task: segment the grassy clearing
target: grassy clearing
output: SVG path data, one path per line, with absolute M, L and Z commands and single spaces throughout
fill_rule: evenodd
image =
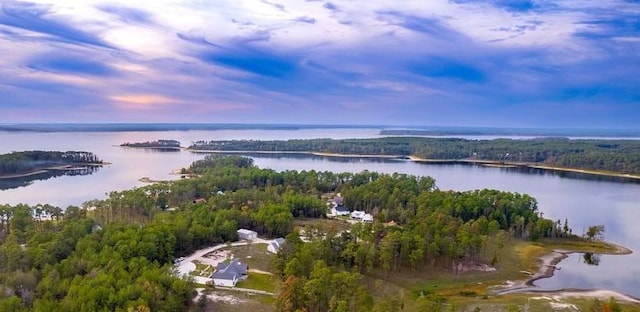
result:
M 215 302 L 211 301 L 208 302 L 204 311 L 229 312 L 245 311 L 266 312 L 271 312 L 275 311 L 275 298 L 271 296 L 266 296 L 232 291 L 216 290 L 213 293 L 220 296 L 231 296 L 239 300 L 235 303 L 231 303 L 219 301 Z
M 270 272 L 273 272 L 272 266 L 272 262 L 275 256 L 274 254 L 267 252 L 267 244 L 250 244 L 252 245 L 239 246 L 227 248 L 235 257 L 248 264 L 249 269 L 253 269 Z
M 214 270 L 216 269 L 212 267 L 212 266 L 198 262 L 199 261 L 194 261 L 195 266 L 196 264 L 196 269 L 188 274 L 196 276 L 208 277 L 212 275 Z
M 294 219 L 294 226 L 299 227 L 314 226 L 319 228 L 326 232 L 336 232 L 334 233 L 341 232 L 347 230 L 351 228 L 351 224 L 346 221 L 349 217 L 345 217 L 345 220 L 337 219 L 314 219 L 310 218 Z
M 566 239 L 544 240 L 534 243 L 547 249 L 558 249 L 582 252 L 589 252 L 605 254 L 620 254 L 629 253 L 624 248 L 608 243 L 604 241 L 590 240 L 579 238 L 572 239 Z
M 280 285 L 280 281 L 277 276 L 269 274 L 265 274 L 252 272 L 249 272 L 247 280 L 239 281 L 235 287 L 252 289 L 265 291 L 269 292 L 276 293 Z
M 487 255 L 478 256 L 480 262 L 488 263 L 493 251 L 497 251 L 498 261 L 496 265 L 497 271 L 491 272 L 468 271 L 457 275 L 447 270 L 447 265 L 442 263 L 432 266 L 428 264 L 417 270 L 405 270 L 387 273 L 380 271 L 370 272 L 367 277 L 369 286 L 376 298 L 400 298 L 405 305 L 405 310 L 411 311 L 417 299 L 422 296 L 433 296 L 445 298 L 448 304 L 453 304 L 456 311 L 473 311 L 477 307 L 484 311 L 506 311 L 517 306 L 521 312 L 527 307 L 529 312 L 544 311 L 563 311 L 562 304 L 574 304 L 584 312 L 594 299 L 578 298 L 569 298 L 556 302 L 548 300 L 539 300 L 529 299 L 540 296 L 529 294 L 514 294 L 494 296 L 491 286 L 502 285 L 507 280 L 524 280 L 530 277 L 522 271 L 536 272 L 540 264 L 539 258 L 555 249 L 576 250 L 587 252 L 606 252 L 611 253 L 617 250 L 616 246 L 611 246 L 603 242 L 565 240 L 532 242 L 516 240 L 505 241 L 503 249 L 497 250 L 491 246 L 494 242 L 488 242 Z M 624 311 L 640 311 L 640 306 L 631 304 L 622 304 Z
M 433 264 L 425 264 L 422 268 L 414 270 L 408 269 L 388 273 L 378 270 L 370 273 L 371 277 L 393 283 L 404 289 L 413 293 L 417 296 L 433 294 L 443 296 L 453 296 L 470 297 L 473 292 L 478 296 L 491 295 L 488 286 L 503 284 L 506 280 L 523 279 L 528 278 L 520 271 L 535 271 L 539 264 L 538 258 L 548 251 L 544 248 L 527 242 L 512 240 L 505 243 L 504 247 L 498 253 L 498 261 L 496 265 L 497 270 L 493 272 L 469 271 L 456 275 L 450 270 L 452 263 L 437 262 Z M 493 255 L 493 249 L 489 247 L 487 255 L 478 256 L 478 262 L 489 263 L 489 254 Z
M 482 311 L 512 311 L 516 308 L 520 311 L 538 312 L 549 311 L 576 311 L 567 306 L 563 309 L 563 304 L 575 305 L 580 311 L 588 311 L 594 300 L 589 298 L 568 298 L 557 301 L 542 299 L 540 295 L 530 294 L 514 294 L 494 296 L 491 286 L 501 285 L 508 280 L 524 280 L 530 277 L 521 271 L 536 272 L 540 264 L 539 258 L 555 249 L 573 250 L 585 252 L 614 253 L 620 250 L 603 242 L 580 240 L 555 240 L 532 242 L 512 239 L 503 242 L 504 248 L 496 248 L 496 241 L 487 242 L 486 254 L 478 256 L 478 262 L 489 263 L 495 251 L 498 259 L 495 272 L 468 271 L 457 275 L 448 270 L 452 264 L 436 263 L 434 267 L 429 263 L 416 270 L 409 269 L 387 273 L 380 270 L 375 270 L 363 276 L 363 280 L 370 290 L 376 301 L 386 298 L 399 299 L 404 303 L 404 311 L 413 311 L 417 309 L 416 304 L 419 296 L 434 296 L 444 298 L 449 308 L 452 304 L 456 311 L 474 311 L 477 307 Z M 266 245 L 255 245 L 249 251 L 249 246 L 233 247 L 233 252 L 238 257 L 247 261 L 251 268 L 270 271 L 271 260 L 274 255 L 266 252 Z M 274 292 L 274 282 L 279 283 L 276 276 L 271 281 L 268 275 L 252 273 L 247 281 L 240 282 L 237 286 Z M 272 311 L 275 298 L 255 296 L 246 307 L 256 311 Z M 619 302 L 625 311 L 640 312 L 640 305 Z M 219 311 L 232 311 L 243 310 L 245 306 L 234 305 Z M 313 220 L 323 222 L 328 220 Z M 247 259 L 248 254 L 253 257 Z

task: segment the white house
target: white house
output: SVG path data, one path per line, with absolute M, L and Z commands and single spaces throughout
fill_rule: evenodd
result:
M 237 229 L 238 238 L 241 240 L 252 240 L 256 238 L 257 238 L 257 232 L 251 230 L 245 229 L 239 229 L 238 231 Z
M 349 209 L 341 205 L 339 206 L 335 206 L 331 208 L 331 214 L 335 216 L 342 216 L 349 215 Z
M 373 223 L 373 217 L 372 215 L 367 213 L 368 214 L 364 214 L 364 217 L 363 215 L 361 221 L 367 223 Z
M 219 263 L 214 274 L 212 276 L 215 286 L 234 287 L 239 280 L 243 280 L 247 278 L 247 274 L 248 268 L 247 264 L 241 263 L 239 259 L 235 259 L 230 262 L 226 263 Z
M 276 239 L 269 243 L 267 247 L 267 251 L 272 253 L 277 254 L 282 245 L 283 243 L 284 245 L 285 239 L 283 238 L 276 238 Z
M 350 217 L 351 215 L 351 219 L 361 221 L 365 215 L 365 213 L 364 211 L 360 211 L 356 210 L 352 212 L 351 211 Z

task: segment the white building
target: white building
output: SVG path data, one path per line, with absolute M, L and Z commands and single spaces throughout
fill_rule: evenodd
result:
M 361 221 L 367 223 L 373 223 L 373 217 L 372 215 L 367 213 L 368 214 L 366 214 L 362 217 Z
M 212 276 L 215 286 L 235 287 L 237 281 L 246 279 L 247 277 L 248 266 L 244 263 L 241 263 L 237 258 L 228 263 L 219 263 L 214 274 Z
M 343 206 L 336 206 L 332 208 L 331 209 L 331 214 L 335 216 L 343 216 L 348 215 L 350 214 L 349 209 Z
M 269 243 L 267 249 L 267 251 L 272 253 L 277 254 L 282 245 L 283 243 L 284 245 L 285 239 L 283 238 L 276 238 L 276 239 Z
M 251 230 L 245 229 L 239 229 L 238 231 L 237 229 L 238 238 L 241 240 L 252 240 L 256 238 L 257 238 L 257 232 Z
M 365 213 L 364 211 L 360 211 L 356 210 L 352 212 L 351 213 L 350 215 L 351 219 L 361 221 L 365 215 Z

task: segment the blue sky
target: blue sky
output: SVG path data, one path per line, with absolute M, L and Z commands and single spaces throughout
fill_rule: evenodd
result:
M 106 1 L 64 0 L 33 2 L 4 0 L 0 5 L 0 122 L 181 122 L 359 124 L 595 128 L 640 128 L 640 0 L 567 0 L 563 1 L 499 0 L 344 0 L 326 1 L 236 0 Z

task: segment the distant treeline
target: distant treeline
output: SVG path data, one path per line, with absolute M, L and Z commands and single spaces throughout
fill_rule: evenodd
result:
M 384 129 L 380 131 L 380 135 L 407 136 L 469 136 L 478 135 L 505 136 L 551 137 L 574 137 L 611 138 L 615 137 L 626 138 L 635 138 L 640 137 L 640 131 L 633 129 L 550 129 L 528 128 L 510 128 L 478 127 L 434 127 L 429 129 Z
M 25 151 L 21 152 L 15 152 L 7 154 L 0 154 L 0 176 L 7 175 L 16 175 L 34 172 L 58 166 L 90 164 L 99 164 L 103 162 L 94 154 L 90 152 L 78 151 L 68 151 L 64 152 L 54 151 Z
M 129 143 L 129 142 L 121 144 L 121 146 L 127 147 L 148 148 L 179 148 L 180 146 L 180 142 L 176 140 L 158 140 L 156 141 L 152 141 L 133 143 Z
M 426 138 L 404 137 L 389 137 L 374 139 L 347 139 L 343 140 L 321 139 L 274 141 L 241 140 L 225 141 L 197 141 L 190 148 L 197 150 L 262 151 L 304 151 L 349 154 L 363 154 L 413 156 L 430 159 L 443 160 L 480 160 L 510 163 L 533 163 L 561 167 L 591 170 L 600 170 L 624 173 L 640 174 L 640 140 L 595 140 L 585 139 L 575 140 L 564 138 L 548 138 L 516 140 L 512 139 L 472 140 L 456 138 Z

